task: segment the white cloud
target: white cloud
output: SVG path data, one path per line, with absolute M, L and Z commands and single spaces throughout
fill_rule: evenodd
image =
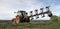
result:
M 44 0 L 0 0 L 0 18 L 3 19 L 10 19 L 14 17 L 15 17 L 16 14 L 14 14 L 14 11 L 18 11 L 16 10 L 20 9 L 18 10 L 22 9 L 28 12 L 29 14 L 29 11 L 32 11 L 36 9 L 41 9 L 39 8 L 47 6 L 43 4 L 45 3 Z M 50 0 L 50 1 L 51 1 L 52 0 Z M 56 0 L 54 0 L 54 1 L 55 1 Z
M 0 19 L 12 19 L 10 18 L 14 17 L 14 11 L 16 10 L 4 7 L 0 7 Z
M 22 9 L 26 11 L 27 9 L 27 12 L 32 10 L 35 9 L 40 8 L 41 5 L 43 5 L 43 3 L 40 3 L 39 5 L 38 0 L 0 0 L 0 19 L 10 19 L 14 17 L 15 17 L 14 11 L 17 11 L 18 9 Z M 28 11 L 28 9 L 29 9 L 29 10 Z
M 55 5 L 51 7 L 53 14 L 59 16 L 60 14 L 60 5 Z

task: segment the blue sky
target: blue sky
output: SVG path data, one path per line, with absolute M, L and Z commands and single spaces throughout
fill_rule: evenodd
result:
M 35 9 L 39 9 L 38 10 L 43 7 L 45 9 L 43 10 L 47 10 L 45 8 L 46 6 L 50 6 L 50 10 L 52 11 L 53 15 L 55 15 L 59 16 L 60 14 L 60 0 L 0 0 L 0 19 L 1 19 L 5 20 L 3 19 L 10 20 L 13 18 L 15 18 L 16 14 L 13 13 L 19 10 L 17 9 L 22 10 L 24 10 L 28 12 L 29 14 L 29 11 L 34 11 Z M 50 18 L 46 16 L 46 17 L 40 19 L 44 19 L 47 18 L 49 19 Z

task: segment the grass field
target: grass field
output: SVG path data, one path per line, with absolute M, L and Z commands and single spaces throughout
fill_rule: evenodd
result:
M 14 24 L 8 23 L 10 24 L 4 23 L 0 24 L 0 29 L 60 29 L 60 23 L 54 22 L 31 22 L 29 23 L 24 23 Z

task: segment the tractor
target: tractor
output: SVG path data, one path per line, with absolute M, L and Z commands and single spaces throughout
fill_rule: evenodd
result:
M 32 10 L 30 13 L 31 15 L 30 16 L 26 15 L 29 14 L 25 11 L 21 10 L 16 12 L 17 13 L 16 18 L 14 18 L 13 17 L 12 22 L 16 23 L 25 22 L 30 22 L 30 19 L 32 17 L 37 16 L 37 17 L 38 19 L 39 17 L 38 16 L 41 15 L 44 15 L 41 17 L 45 17 L 44 13 L 45 14 L 49 14 L 48 15 L 50 18 L 52 16 L 52 12 L 50 10 L 48 6 L 46 7 L 47 11 L 45 12 L 43 12 L 43 9 L 44 8 L 40 8 L 40 9 L 42 12 L 40 13 L 38 13 L 38 10 L 35 10 L 36 14 L 32 15 Z M 32 20 L 34 18 L 31 19 Z

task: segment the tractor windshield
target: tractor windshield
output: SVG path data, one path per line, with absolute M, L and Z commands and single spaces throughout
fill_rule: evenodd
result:
M 22 14 L 21 13 L 17 13 L 17 15 L 21 16 Z
M 18 15 L 21 17 L 24 16 L 26 16 L 26 12 L 24 11 L 18 11 L 17 14 Z

